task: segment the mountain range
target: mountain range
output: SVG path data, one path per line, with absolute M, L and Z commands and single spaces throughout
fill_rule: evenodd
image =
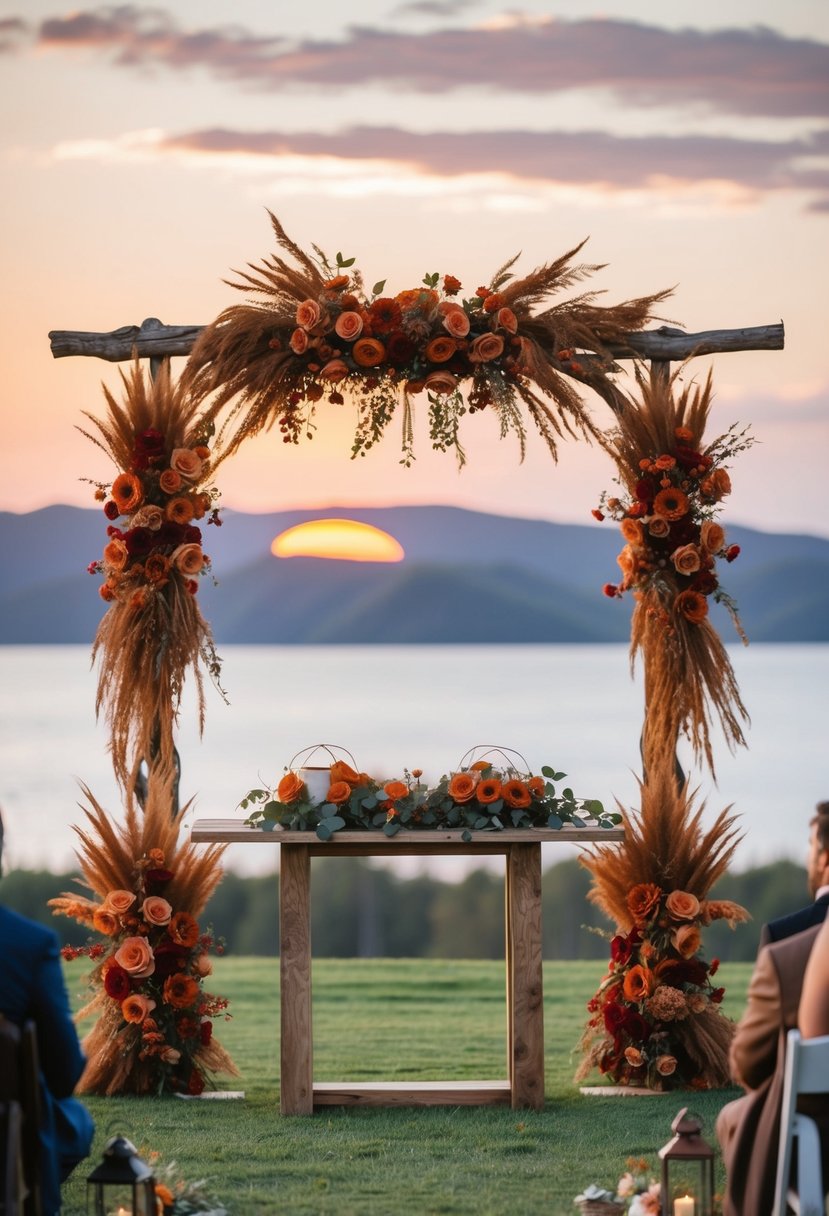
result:
M 628 639 L 631 596 L 620 602 L 603 597 L 602 586 L 619 578 L 616 557 L 622 542 L 614 524 L 571 525 L 440 506 L 404 506 L 383 508 L 333 508 L 252 514 L 223 510 L 223 526 L 203 529 L 216 583 L 204 577 L 198 596 L 218 643 L 257 644 L 623 642 Z M 107 522 L 99 510 L 53 506 L 25 514 L 0 512 L 0 644 L 90 643 L 105 606 L 97 593 L 99 579 L 88 574 L 85 567 L 100 556 Z M 738 602 L 742 621 L 751 642 L 829 642 L 829 540 L 803 535 L 776 534 L 729 526 L 728 541 L 741 547 L 740 559 L 720 571 L 725 587 Z M 317 518 L 349 518 L 374 525 L 395 536 L 405 550 L 405 560 L 393 565 L 308 558 L 275 559 L 269 551 L 272 538 L 291 526 Z M 725 610 L 713 605 L 712 620 L 728 643 L 736 638 Z

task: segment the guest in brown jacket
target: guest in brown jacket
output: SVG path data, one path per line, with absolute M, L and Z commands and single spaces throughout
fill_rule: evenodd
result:
M 811 951 L 804 978 L 798 1016 L 798 1023 L 803 1039 L 809 1039 L 829 1035 L 829 919 L 820 928 Z
M 732 1078 L 747 1091 L 744 1096 L 725 1105 L 717 1119 L 717 1133 L 727 1169 L 727 1185 L 723 1208 L 724 1216 L 767 1216 L 772 1211 L 779 1135 L 786 1032 L 798 1025 L 798 1010 L 808 959 L 821 928 L 817 926 L 760 949 L 750 983 L 747 1008 L 738 1026 L 730 1052 Z M 818 1106 L 803 1110 L 819 1119 L 822 1145 L 829 1145 L 829 1113 L 824 1099 L 818 1099 Z

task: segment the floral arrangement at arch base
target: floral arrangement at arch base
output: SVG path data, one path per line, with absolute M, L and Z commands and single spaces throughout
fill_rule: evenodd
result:
M 98 1019 L 83 1042 L 88 1062 L 77 1091 L 93 1094 L 201 1093 L 214 1073 L 238 1074 L 232 1059 L 213 1035 L 214 1020 L 227 1016 L 227 1000 L 204 991 L 203 983 L 212 970 L 210 951 L 221 952 L 223 946 L 196 920 L 221 878 L 222 845 L 200 850 L 178 839 L 180 816 L 170 816 L 173 776 L 151 771 L 143 814 L 129 799 L 124 824 L 117 828 L 86 787 L 88 830 L 76 828 L 81 844 L 78 856 L 85 886 L 94 897 L 67 893 L 49 901 L 55 915 L 70 916 L 101 936 L 86 948 L 64 947 L 64 958 L 90 957 L 95 963 L 90 979 L 93 997 L 77 1016 L 79 1021 L 95 1013 Z
M 641 652 L 644 668 L 646 713 L 642 741 L 644 771 L 674 753 L 679 733 L 687 734 L 697 756 L 704 756 L 712 773 L 714 768 L 708 716 L 717 718 L 729 747 L 746 744 L 741 725 L 748 717 L 727 652 L 709 617 L 709 599 L 726 605 L 741 640 L 747 644 L 734 601 L 720 584 L 716 563 L 736 560 L 740 546 L 729 544 L 724 529 L 716 518 L 732 486 L 727 466 L 754 441 L 735 426 L 706 445 L 702 439 L 713 396 L 710 376 L 704 385 L 676 390 L 676 375 L 669 379 L 657 371 L 649 376 L 637 370 L 640 399 L 627 398 L 617 417 L 617 427 L 601 441 L 617 465 L 622 496 L 603 494 L 594 516 L 600 520 L 609 515 L 618 522 L 625 544 L 618 558 L 622 579 L 605 585 L 605 594 L 614 599 L 631 590 L 636 598 L 631 631 L 631 662 Z
M 641 807 L 624 813 L 625 838 L 619 846 L 601 845 L 579 857 L 594 879 L 588 896 L 615 924 L 607 972 L 587 1007 L 590 1016 L 581 1040 L 583 1059 L 575 1077 L 583 1081 L 595 1068 L 610 1082 L 654 1089 L 704 1089 L 729 1084 L 728 1051 L 735 1025 L 720 1012 L 724 989 L 716 983 L 719 961 L 706 959 L 701 938 L 707 925 L 719 918 L 735 924 L 750 919 L 745 909 L 730 900 L 711 899 L 709 892 L 725 871 L 738 842 L 735 817 L 725 809 L 706 831 L 701 823 L 704 806 L 695 810 L 687 784 L 678 787 L 672 765 L 667 763 L 641 783 Z
M 384 279 L 367 292 L 353 259 L 338 254 L 334 263 L 315 245 L 311 257 L 289 238 L 277 218 L 270 214 L 277 245 L 290 259 L 277 255 L 266 258 L 229 285 L 258 297 L 255 302 L 228 307 L 199 337 L 182 376 L 197 403 L 212 395 L 211 416 L 235 399 L 231 414 L 235 427 L 230 450 L 258 431 L 278 425 L 286 444 L 313 437 L 321 407 L 344 405 L 344 390 L 357 400 L 358 414 L 351 456 L 363 454 L 380 440 L 401 402 L 403 464 L 413 460 L 413 400 L 421 394 L 427 398 L 430 438 L 435 450 L 454 449 L 463 464 L 459 427 L 462 416 L 486 410 L 496 414 L 502 436 L 515 431 L 524 449 L 523 405 L 555 458 L 557 441 L 562 434 L 598 435 L 574 384 L 587 386 L 612 401 L 616 392 L 609 380 L 612 348 L 626 347 L 627 334 L 646 325 L 655 305 L 671 294 L 664 291 L 609 307 L 598 306 L 593 291 L 541 308 L 550 296 L 582 280 L 602 267 L 571 264 L 581 245 L 519 279 L 510 273 L 516 257 L 499 269 L 488 283 L 463 294 L 463 284 L 452 274 L 427 273 L 421 285 L 386 296 Z M 461 391 L 463 382 L 469 385 L 465 401 Z
M 153 382 L 136 364 L 129 375 L 122 377 L 125 398 L 119 403 L 105 387 L 107 414 L 102 420 L 88 414 L 98 433 L 82 432 L 109 455 L 119 472 L 111 482 L 92 481 L 107 522 L 107 539 L 101 558 L 90 563 L 88 572 L 104 577 L 99 591 L 108 608 L 97 631 L 92 656 L 100 661 L 96 711 L 104 711 L 111 730 L 111 753 L 116 776 L 124 787 L 132 786 L 142 760 L 169 764 L 173 757 L 173 732 L 187 669 L 195 675 L 200 724 L 204 719 L 203 668 L 218 686 L 220 666 L 210 628 L 200 611 L 197 598 L 200 578 L 210 573 L 210 560 L 203 548 L 202 523 L 219 526 L 218 492 L 210 481 L 222 456 L 210 442 L 211 426 L 198 416 L 165 364 Z
M 338 759 L 329 766 L 329 788 L 323 797 L 314 797 L 300 773 L 289 768 L 274 789 L 251 789 L 239 803 L 242 810 L 255 806 L 245 822 L 268 831 L 276 827 L 313 832 L 324 841 L 342 829 L 378 830 L 391 837 L 403 829 L 461 829 L 463 839 L 471 839 L 470 832 L 538 827 L 560 829 L 566 824 L 580 828 L 588 822 L 609 829 L 622 821 L 618 812 L 606 812 L 599 800 L 577 799 L 569 786 L 558 792 L 555 784 L 567 775 L 545 765 L 538 776 L 518 770 L 508 763 L 497 768 L 490 759 L 481 759 L 440 778 L 433 787 L 423 782 L 421 769 L 405 770 L 402 779 L 380 781 Z

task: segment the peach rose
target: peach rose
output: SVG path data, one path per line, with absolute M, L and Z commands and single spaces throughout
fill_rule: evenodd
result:
M 725 533 L 723 527 L 717 522 L 710 520 L 705 520 L 701 526 L 700 538 L 703 548 L 709 553 L 717 553 L 722 550 L 725 544 Z
M 144 564 L 145 575 L 150 582 L 162 586 L 168 581 L 169 568 L 170 566 L 169 560 L 165 555 L 158 553 L 152 553 L 147 558 Z
M 625 1049 L 624 1054 L 627 1063 L 634 1069 L 641 1067 L 645 1062 L 644 1057 L 639 1049 L 630 1046 Z
M 643 544 L 644 538 L 642 525 L 639 521 L 628 518 L 624 518 L 620 523 L 620 531 L 623 537 L 629 544 L 641 547 Z
M 170 468 L 180 474 L 182 478 L 188 481 L 196 481 L 202 473 L 203 461 L 195 452 L 188 448 L 179 448 L 172 451 L 170 459 Z
M 502 329 L 511 334 L 517 333 L 518 324 L 517 319 L 513 311 L 507 307 L 501 307 L 495 314 L 492 321 L 493 327 L 498 329 Z
M 718 500 L 731 493 L 732 487 L 730 476 L 725 469 L 720 468 L 714 470 L 709 479 L 705 479 L 711 483 L 712 492 L 712 496 Z
M 680 574 L 689 575 L 697 572 L 700 568 L 700 554 L 696 546 L 692 544 L 686 544 L 675 549 L 671 555 L 671 560 L 675 568 Z
M 468 352 L 470 361 L 475 362 L 488 362 L 497 358 L 503 353 L 504 341 L 498 334 L 488 333 L 477 336 L 471 344 Z
M 117 915 L 124 915 L 135 902 L 137 897 L 134 893 L 124 889 L 114 889 L 107 894 L 104 901 L 103 906 Z
M 301 328 L 297 328 L 293 332 L 289 340 L 289 345 L 294 354 L 300 356 L 306 353 L 310 345 L 310 341 L 306 330 Z
M 676 920 L 694 920 L 700 913 L 700 903 L 698 898 L 691 893 L 680 890 L 673 890 L 667 897 L 665 903 L 666 909 L 671 917 Z
M 642 883 L 633 887 L 629 892 L 626 899 L 627 906 L 634 920 L 638 922 L 645 921 L 657 906 L 663 890 L 655 884 L 649 883 Z
M 699 624 L 705 619 L 708 613 L 708 605 L 705 596 L 700 593 L 687 588 L 677 595 L 674 602 L 674 609 L 680 615 L 685 617 L 689 622 Z
M 342 804 L 348 800 L 352 792 L 351 787 L 346 781 L 338 781 L 331 784 L 326 795 L 326 801 L 338 805 Z
M 211 958 L 205 953 L 201 953 L 195 959 L 193 965 L 195 970 L 200 976 L 205 977 L 211 974 L 213 969 Z
M 179 472 L 172 468 L 168 468 L 161 473 L 159 479 L 159 487 L 164 493 L 173 494 L 177 492 L 182 486 L 182 478 Z
M 145 920 L 156 926 L 166 925 L 170 920 L 172 913 L 172 907 L 168 901 L 158 896 L 148 896 L 142 903 L 142 914 Z
M 277 789 L 277 798 L 279 802 L 289 804 L 300 799 L 305 790 L 305 784 L 298 774 L 292 771 L 288 771 L 280 780 Z
M 452 393 L 457 387 L 458 382 L 456 377 L 446 370 L 436 370 L 429 373 L 424 382 L 424 387 L 427 392 L 438 394 L 445 394 Z
M 103 906 L 94 910 L 92 921 L 93 926 L 96 931 L 108 936 L 112 936 L 118 931 L 119 925 L 116 915 L 110 910 Z
M 690 958 L 699 950 L 701 942 L 701 935 L 699 930 L 696 926 L 689 924 L 682 924 L 672 933 L 672 941 L 678 953 L 684 958 Z
M 677 1062 L 676 1058 L 670 1055 L 664 1055 L 657 1058 L 656 1063 L 657 1070 L 661 1076 L 671 1076 L 675 1071 L 677 1066 Z
M 152 950 L 145 938 L 140 936 L 126 937 L 114 955 L 114 961 L 134 979 L 145 978 L 153 974 L 155 970 L 155 962 Z
M 140 1024 L 156 1006 L 156 1002 L 150 998 L 140 994 L 134 993 L 127 997 L 121 1004 L 121 1012 L 126 1022 Z
M 377 366 L 383 361 L 386 352 L 383 343 L 373 338 L 360 338 L 355 343 L 352 349 L 352 355 L 356 363 L 362 367 L 372 367 Z
M 427 345 L 424 352 L 425 358 L 432 363 L 442 363 L 448 361 L 455 352 L 457 348 L 457 344 L 453 338 L 448 336 L 438 336 L 430 341 Z
M 319 378 L 335 383 L 339 382 L 348 375 L 348 368 L 346 364 L 342 359 L 335 358 L 328 361 L 321 369 L 319 373 Z
M 182 1056 L 180 1051 L 166 1044 L 158 1053 L 161 1060 L 166 1063 L 173 1065 L 177 1064 Z
M 296 319 L 297 325 L 307 330 L 311 329 L 320 321 L 321 311 L 319 304 L 315 301 L 310 299 L 306 299 L 297 306 L 296 315 Z
M 443 313 L 442 324 L 449 335 L 454 338 L 464 338 L 470 331 L 470 320 L 463 308 L 457 305 L 451 305 L 447 304 L 440 309 Z
M 695 1014 L 699 1014 L 705 1011 L 709 1003 L 708 998 L 702 993 L 692 993 L 686 998 L 689 1009 Z
M 173 566 L 186 576 L 192 576 L 197 574 L 202 570 L 204 563 L 204 557 L 201 547 L 198 543 L 185 543 L 174 549 L 170 559 Z
M 109 568 L 116 571 L 120 571 L 124 569 L 128 561 L 129 557 L 128 551 L 123 541 L 116 538 L 110 541 L 105 547 L 103 551 L 103 561 Z
M 171 499 L 167 502 L 164 512 L 166 518 L 175 523 L 182 525 L 186 525 L 190 523 L 194 517 L 195 511 L 194 505 L 189 498 L 180 496 Z
M 363 329 L 364 322 L 362 317 L 357 312 L 351 311 L 344 311 L 338 317 L 335 324 L 335 331 L 338 336 L 344 340 L 349 341 L 354 341 L 359 337 Z
M 163 510 L 159 506 L 152 504 L 146 504 L 136 512 L 131 521 L 133 527 L 145 527 L 153 531 L 159 530 L 164 521 L 164 515 Z
M 648 522 L 647 526 L 649 534 L 654 537 L 659 538 L 667 536 L 670 530 L 670 526 L 667 520 L 662 517 L 657 515 L 652 517 Z

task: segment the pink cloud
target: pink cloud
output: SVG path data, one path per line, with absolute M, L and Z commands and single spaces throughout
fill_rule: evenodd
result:
M 44 20 L 36 37 L 42 46 L 113 52 L 116 62 L 128 66 L 162 64 L 175 70 L 200 65 L 224 77 L 273 89 L 299 83 L 321 87 L 382 83 L 438 93 L 469 85 L 539 95 L 586 87 L 604 87 L 626 102 L 645 107 L 696 102 L 711 110 L 745 115 L 822 116 L 829 114 L 829 46 L 810 39 L 791 39 L 764 27 L 706 31 L 663 29 L 632 21 L 600 19 L 566 21 L 553 19 L 530 25 L 517 23 L 503 28 L 458 28 L 409 33 L 354 26 L 342 41 L 308 39 L 297 44 L 225 26 L 185 33 L 165 10 L 123 5 L 89 10 Z

